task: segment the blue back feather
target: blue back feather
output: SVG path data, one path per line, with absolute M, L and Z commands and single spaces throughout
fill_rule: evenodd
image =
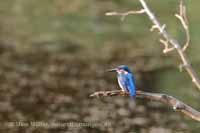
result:
M 127 80 L 128 84 L 127 82 L 127 87 L 131 96 L 134 97 L 135 97 L 136 93 L 135 95 L 136 91 L 134 90 L 136 90 L 135 85 L 135 83 L 133 75 L 129 73 L 127 76 L 128 79 Z
M 136 91 L 134 78 L 132 74 L 133 73 L 129 73 L 127 74 L 118 74 L 118 80 L 120 87 L 124 90 L 129 92 L 132 97 L 135 97 L 136 93 L 135 89 Z

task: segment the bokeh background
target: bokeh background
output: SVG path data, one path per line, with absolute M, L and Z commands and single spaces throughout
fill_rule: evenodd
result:
M 127 64 L 133 71 L 136 78 L 137 88 L 145 91 L 165 93 L 173 96 L 192 106 L 200 111 L 200 93 L 192 83 L 190 77 L 184 72 L 179 72 L 178 66 L 181 62 L 175 51 L 168 54 L 162 54 L 162 46 L 158 41 L 160 37 L 156 32 L 150 32 L 151 23 L 146 15 L 136 15 L 127 17 L 122 23 L 119 17 L 113 16 L 107 18 L 104 14 L 109 11 L 118 11 L 122 12 L 135 9 L 140 9 L 141 5 L 137 0 L 0 0 L 0 122 L 0 128 L 2 132 L 17 133 L 25 133 L 38 132 L 45 133 L 54 131 L 59 132 L 80 132 L 84 133 L 93 132 L 111 132 L 120 133 L 124 132 L 143 133 L 168 133 L 175 132 L 180 133 L 199 132 L 200 128 L 199 123 L 174 111 L 169 107 L 159 103 L 151 101 L 139 100 L 135 103 L 127 97 L 118 97 L 95 99 L 88 98 L 89 94 L 102 90 L 110 90 L 119 89 L 116 80 L 116 74 L 106 73 L 106 69 L 118 66 L 116 65 Z M 179 21 L 173 16 L 178 10 L 178 1 L 170 0 L 161 1 L 157 0 L 148 0 L 149 5 L 161 22 L 167 24 L 167 29 L 182 45 L 185 40 L 185 35 Z M 200 76 L 199 46 L 200 20 L 198 16 L 200 0 L 186 1 L 190 25 L 191 35 L 191 44 L 186 52 L 193 66 Z M 31 122 L 29 121 L 46 122 L 56 122 L 65 123 L 70 122 L 97 123 L 97 126 L 80 126 L 50 127 L 46 128 L 42 126 L 22 126 L 12 125 L 12 122 Z

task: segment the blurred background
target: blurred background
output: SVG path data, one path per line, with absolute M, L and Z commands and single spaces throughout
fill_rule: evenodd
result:
M 136 15 L 127 17 L 122 23 L 118 16 L 106 17 L 105 13 L 109 11 L 115 11 L 124 12 L 130 10 L 136 10 L 141 8 L 140 2 L 133 0 L 23 0 L 1 0 L 0 3 L 0 112 L 0 128 L 2 132 L 15 133 L 25 133 L 38 132 L 45 133 L 53 131 L 60 132 L 86 133 L 91 132 L 111 132 L 120 133 L 124 132 L 143 133 L 168 133 L 175 132 L 180 133 L 199 132 L 200 128 L 199 123 L 174 111 L 169 107 L 157 102 L 141 100 L 137 99 L 135 104 L 129 97 L 119 97 L 91 99 L 87 96 L 95 91 L 119 89 L 115 74 L 107 73 L 106 70 L 122 64 L 128 65 L 135 74 L 136 80 L 137 88 L 145 91 L 152 92 L 166 93 L 175 97 L 190 105 L 200 111 L 200 93 L 187 74 L 179 71 L 178 67 L 181 62 L 175 51 L 168 54 L 162 54 L 163 47 L 158 41 L 160 37 L 156 32 L 150 32 L 151 23 L 146 15 Z M 157 0 L 148 0 L 148 3 L 162 23 L 167 24 L 167 29 L 182 45 L 185 40 L 185 35 L 180 22 L 173 16 L 178 10 L 178 1 L 170 0 L 161 1 Z M 191 33 L 191 44 L 186 52 L 200 78 L 200 59 L 199 55 L 200 49 L 199 43 L 200 23 L 200 19 L 198 16 L 200 1 L 186 1 Z M 70 126 L 60 127 L 26 126 L 30 121 L 41 122 L 54 122 L 67 123 L 71 122 L 80 123 L 90 123 L 94 126 Z M 12 122 L 26 122 L 21 125 Z

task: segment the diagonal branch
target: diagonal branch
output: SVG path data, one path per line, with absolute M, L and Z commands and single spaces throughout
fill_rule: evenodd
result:
M 136 98 L 145 99 L 151 101 L 155 101 L 160 102 L 162 103 L 170 106 L 173 107 L 174 110 L 180 112 L 185 115 L 197 121 L 200 121 L 200 112 L 194 109 L 190 106 L 186 104 L 171 96 L 165 94 L 157 93 L 152 93 L 140 91 L 136 91 Z M 101 97 L 118 96 L 129 96 L 129 93 L 124 93 L 123 91 L 119 90 L 115 90 L 111 91 L 102 91 L 96 92 L 90 95 L 91 98 Z
M 139 0 L 141 4 L 149 18 L 155 26 L 159 31 L 161 35 L 162 35 L 164 39 L 168 41 L 172 46 L 173 47 L 176 49 L 182 61 L 183 65 L 182 65 L 183 67 L 187 72 L 191 78 L 193 82 L 197 87 L 200 91 L 200 82 L 199 78 L 198 78 L 196 73 L 190 63 L 185 53 L 184 54 L 184 49 L 186 49 L 188 45 L 186 42 L 186 44 L 183 49 L 182 49 L 180 44 L 175 39 L 171 37 L 155 16 L 149 8 L 146 3 L 145 0 Z M 184 20 L 187 20 L 186 19 L 186 15 L 181 15 L 184 16 Z M 189 34 L 189 29 L 188 32 L 187 34 Z M 185 14 L 184 12 L 183 14 Z M 187 21 L 183 21 L 185 22 Z

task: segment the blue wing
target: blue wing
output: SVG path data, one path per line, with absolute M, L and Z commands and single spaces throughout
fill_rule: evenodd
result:
M 136 90 L 135 83 L 133 75 L 129 73 L 128 75 L 127 73 L 127 76 L 126 85 L 129 92 L 132 97 L 135 97 L 136 93 Z
M 135 92 L 136 94 L 135 89 L 136 89 L 135 86 L 134 78 L 132 74 L 130 73 L 126 74 L 122 74 L 118 75 L 118 81 L 120 86 L 124 91 L 128 91 L 132 97 L 135 97 Z

